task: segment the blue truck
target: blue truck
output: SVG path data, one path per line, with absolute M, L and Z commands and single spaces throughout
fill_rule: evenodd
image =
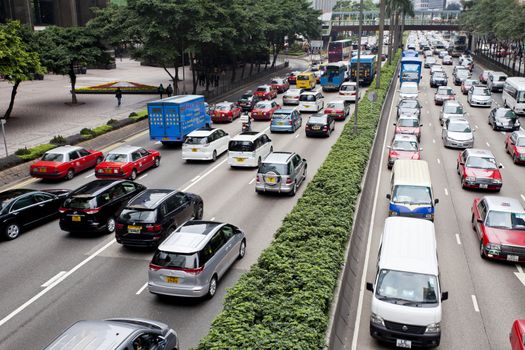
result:
M 422 62 L 421 58 L 417 57 L 403 57 L 401 60 L 401 65 L 399 77 L 400 77 L 400 83 L 407 82 L 415 82 L 419 84 L 421 79 L 422 69 L 423 62 Z
M 161 141 L 164 145 L 184 142 L 185 137 L 191 132 L 202 127 L 211 126 L 211 119 L 207 112 L 204 97 L 199 95 L 183 95 L 165 98 L 148 103 L 149 128 L 150 140 L 155 141 Z
M 370 85 L 373 80 L 375 75 L 376 61 L 376 55 L 362 55 L 359 60 L 360 68 L 359 81 L 361 85 Z M 358 59 L 355 55 L 350 61 L 350 68 L 351 72 L 350 81 L 357 81 L 357 65 Z

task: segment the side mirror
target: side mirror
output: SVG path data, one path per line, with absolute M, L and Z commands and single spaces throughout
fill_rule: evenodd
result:
M 448 300 L 449 294 L 448 296 L 448 291 L 444 291 L 446 292 L 442 292 L 441 297 L 441 301 L 443 301 Z
M 369 291 L 374 292 L 373 284 L 369 282 L 367 282 L 366 285 L 366 289 Z
M 439 203 L 439 199 L 437 197 L 434 201 L 434 205 L 438 204 Z
M 423 147 L 421 147 L 420 146 L 419 151 L 423 151 Z
M 504 167 L 500 162 L 498 166 L 500 169 L 503 169 Z
M 423 124 L 418 125 L 421 127 L 423 127 Z
M 393 123 L 394 126 L 398 125 L 396 124 L 398 123 Z
M 304 158 L 302 158 L 303 163 L 304 162 L 306 162 L 308 161 Z
M 386 198 L 390 200 L 391 198 L 391 194 L 386 194 Z

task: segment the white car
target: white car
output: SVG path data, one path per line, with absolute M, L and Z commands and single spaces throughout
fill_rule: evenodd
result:
M 462 149 L 474 147 L 474 132 L 470 126 L 469 122 L 463 118 L 453 118 L 445 121 L 443 125 L 442 133 L 442 137 L 443 143 L 445 147 L 458 148 L 462 148 Z
M 488 107 L 489 109 L 492 105 L 492 95 L 490 89 L 484 86 L 473 86 L 468 90 L 467 100 L 470 106 Z
M 182 146 L 182 160 L 211 160 L 215 161 L 219 156 L 228 150 L 228 144 L 230 140 L 230 135 L 221 129 L 209 128 L 211 129 L 200 129 L 192 131 L 186 138 Z
M 234 136 L 230 141 L 228 147 L 228 164 L 232 167 L 258 167 L 261 163 L 273 150 L 273 145 L 271 140 L 265 133 L 254 131 L 247 131 Z
M 299 108 L 298 106 L 300 112 L 318 112 L 324 108 L 324 99 L 323 101 L 324 96 L 319 92 L 311 91 L 308 91 L 301 93 L 299 100 Z
M 418 97 L 418 86 L 416 82 L 403 82 L 400 87 L 399 94 L 400 99 L 417 99 Z
M 339 95 L 343 96 L 345 101 L 351 101 L 355 102 L 358 98 L 357 97 L 357 83 L 355 82 L 344 82 L 341 86 L 339 90 Z
M 283 95 L 283 105 L 299 105 L 299 98 L 301 93 L 305 91 L 304 89 L 288 89 Z
M 442 65 L 434 64 L 430 69 L 430 75 L 431 75 L 435 72 L 439 71 L 444 72 L 443 66 Z

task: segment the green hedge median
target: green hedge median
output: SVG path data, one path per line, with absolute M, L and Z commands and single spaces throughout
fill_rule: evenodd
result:
M 344 257 L 345 248 L 351 231 L 353 216 L 361 182 L 368 160 L 386 93 L 399 59 L 399 53 L 394 59 L 394 65 L 382 67 L 382 81 L 380 89 L 369 88 L 377 93 L 377 102 L 370 102 L 365 96 L 359 103 L 358 135 L 352 135 L 353 122 L 347 123 L 342 133 L 295 207 L 285 218 L 271 245 L 263 251 L 256 264 L 228 291 L 222 312 L 216 317 L 208 334 L 197 347 L 201 350 L 230 349 L 295 349 L 299 350 L 318 349 L 323 347 L 334 290 Z

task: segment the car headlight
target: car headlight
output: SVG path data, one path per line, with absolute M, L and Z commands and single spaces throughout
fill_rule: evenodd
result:
M 395 211 L 390 211 L 390 216 L 396 216 L 399 214 Z
M 515 122 L 515 126 L 519 126 L 520 124 L 520 123 L 517 119 Z
M 426 327 L 425 334 L 431 334 L 440 333 L 440 323 L 438 322 L 436 323 L 431 324 Z
M 103 169 L 99 169 L 98 172 L 101 173 L 103 172 Z
M 434 215 L 432 214 L 425 214 L 425 218 L 428 219 L 433 219 Z
M 496 125 L 500 126 L 503 124 L 499 121 L 496 121 Z
M 476 181 L 476 177 L 472 176 L 467 176 L 466 179 L 466 181 L 471 182 L 472 182 Z
M 498 251 L 502 250 L 501 249 L 501 246 L 502 245 L 493 243 L 489 243 L 485 246 L 487 250 Z
M 372 324 L 379 325 L 384 327 L 385 326 L 383 318 L 374 313 L 371 313 L 370 320 Z

